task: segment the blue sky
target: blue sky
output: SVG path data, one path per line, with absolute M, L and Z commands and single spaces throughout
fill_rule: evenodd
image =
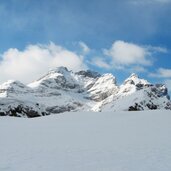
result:
M 171 90 L 171 62 L 170 58 L 171 54 L 171 0 L 80 0 L 4 0 L 0 0 L 0 47 L 1 59 L 0 66 L 1 72 L 0 76 L 2 82 L 7 79 L 20 79 L 24 82 L 28 82 L 46 71 L 48 67 L 53 67 L 61 65 L 65 65 L 73 69 L 87 69 L 96 70 L 102 73 L 107 72 L 111 72 L 117 77 L 120 84 L 131 72 L 135 72 L 152 82 L 159 82 L 166 83 Z M 36 75 L 25 80 L 25 75 Z

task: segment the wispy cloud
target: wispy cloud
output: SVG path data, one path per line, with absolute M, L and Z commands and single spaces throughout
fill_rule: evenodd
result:
M 153 53 L 159 53 L 157 52 L 162 53 L 168 53 L 168 49 L 164 47 L 154 46 L 149 45 L 144 47 L 150 52 Z
M 149 75 L 150 77 L 163 78 L 171 78 L 171 69 L 164 68 L 160 68 L 154 73 L 150 73 Z
M 138 73 L 142 73 L 147 72 L 147 69 L 145 67 L 141 66 L 132 66 L 134 67 L 130 68 L 131 73 L 134 72 Z
M 91 60 L 93 61 L 90 61 L 90 64 L 101 68 L 110 69 L 112 68 L 112 65 L 111 65 L 105 61 L 105 59 L 101 57 L 96 57 Z
M 80 40 L 79 45 L 82 49 L 83 54 L 88 54 L 90 51 L 90 49 L 87 44 L 81 41 Z
M 65 66 L 73 70 L 79 70 L 87 68 L 83 61 L 83 56 L 77 54 L 61 46 L 57 45 L 53 43 L 51 43 L 47 45 L 38 44 L 36 45 L 30 45 L 28 46 L 22 51 L 15 49 L 12 48 L 3 53 L 1 57 L 2 59 L 0 62 L 0 70 L 4 72 L 0 72 L 0 81 L 2 82 L 7 80 L 8 79 L 13 79 L 22 81 L 26 83 L 27 83 L 35 79 L 36 79 L 46 72 L 51 68 L 57 67 L 60 66 Z

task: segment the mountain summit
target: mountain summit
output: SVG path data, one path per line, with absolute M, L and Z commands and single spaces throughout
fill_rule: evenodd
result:
M 0 115 L 3 116 L 10 115 L 8 116 L 29 117 L 34 117 L 65 112 L 70 111 L 93 111 L 97 112 L 104 111 L 130 111 L 145 110 L 166 109 L 171 110 L 171 103 L 166 86 L 162 84 L 157 84 L 153 85 L 146 80 L 140 78 L 134 73 L 130 75 L 130 77 L 125 80 L 122 85 L 118 85 L 116 79 L 113 75 L 109 73 L 101 75 L 99 73 L 89 70 L 76 72 L 70 71 L 65 67 L 58 67 L 50 71 L 39 79 L 27 85 L 25 85 L 18 81 L 11 80 L 4 83 L 0 85 Z

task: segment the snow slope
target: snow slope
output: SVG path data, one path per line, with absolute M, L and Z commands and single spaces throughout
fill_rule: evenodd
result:
M 53 115 L 31 119 L 10 117 L 0 117 L 0 171 L 75 171 L 171 171 L 171 112 L 167 110 L 157 111 L 125 112 L 115 112 L 111 113 L 105 112 L 98 113 L 86 112 L 66 113 L 59 115 Z
M 117 111 L 140 110 L 165 109 L 171 109 L 171 103 L 166 86 L 161 84 L 151 84 L 146 80 L 139 78 L 136 74 L 132 74 L 129 78 L 126 79 L 122 85 L 117 85 L 116 79 L 113 75 L 109 73 L 101 75 L 99 73 L 91 71 L 85 71 L 73 72 L 64 67 L 58 67 L 51 70 L 46 74 L 39 79 L 33 82 L 28 85 L 25 85 L 18 81 L 11 80 L 4 83 L 0 85 L 0 116 L 8 115 L 12 116 L 35 117 L 45 115 L 54 114 L 72 111 Z

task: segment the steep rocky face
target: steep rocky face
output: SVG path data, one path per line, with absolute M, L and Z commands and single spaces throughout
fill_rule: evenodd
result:
M 105 99 L 111 95 L 116 93 L 118 90 L 118 86 L 116 85 L 116 81 L 115 77 L 111 74 L 104 74 L 95 81 L 91 88 L 89 88 L 87 92 L 89 93 L 89 95 L 90 99 L 94 100 L 98 102 L 99 102 Z
M 109 111 L 114 110 L 112 111 L 125 110 L 133 111 L 138 110 L 145 110 L 166 109 L 171 109 L 171 105 L 170 98 L 168 94 L 168 91 L 165 85 L 161 84 L 152 85 L 152 84 L 147 81 L 143 79 L 140 79 L 136 74 L 132 74 L 129 78 L 125 80 L 123 84 L 119 87 L 119 91 L 114 95 L 104 100 L 103 103 L 99 109 L 100 110 Z
M 133 73 L 134 74 L 131 74 L 129 78 L 128 78 L 124 81 L 124 85 L 127 84 L 139 85 L 140 84 L 146 86 L 144 85 L 149 85 L 150 83 L 146 80 L 142 79 L 141 80 L 137 74 Z
M 111 74 L 106 74 L 100 75 L 99 73 L 88 70 L 89 71 L 80 71 L 75 73 L 71 71 L 64 67 L 59 67 L 49 71 L 46 75 L 45 75 L 36 81 L 33 82 L 27 86 L 23 84 L 18 81 L 10 81 L 6 82 L 0 86 L 0 115 L 18 116 L 31 117 L 43 116 L 44 115 L 60 113 L 68 111 L 112 111 L 127 110 L 131 111 L 138 110 L 170 109 L 171 109 L 171 103 L 168 95 L 168 91 L 165 85 L 160 84 L 152 85 L 148 81 L 139 78 L 136 74 L 132 74 L 129 78 L 126 79 L 122 85 L 118 86 L 115 77 Z
M 73 75 L 73 72 L 69 71 L 68 70 L 68 69 L 64 67 L 60 67 L 53 70 L 50 70 L 47 74 L 38 80 L 30 84 L 29 83 L 29 87 L 33 87 L 31 88 L 38 87 L 42 87 L 56 89 L 73 89 L 79 86 L 76 81 Z

